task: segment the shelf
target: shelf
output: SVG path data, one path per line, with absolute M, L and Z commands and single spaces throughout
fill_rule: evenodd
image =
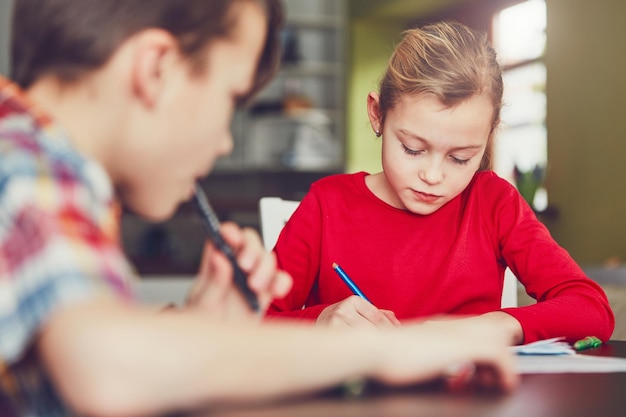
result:
M 335 123 L 340 118 L 343 116 L 343 111 L 332 109 L 323 109 L 313 108 L 286 112 L 281 110 L 271 111 L 261 111 L 251 114 L 250 117 L 253 122 L 276 123 L 314 123 L 322 125 L 326 125 Z M 312 119 L 313 116 L 317 119 Z
M 302 62 L 298 63 L 286 63 L 281 67 L 277 77 L 288 76 L 310 76 L 314 77 L 317 76 L 336 77 L 338 73 L 342 70 L 342 64 L 330 62 Z
M 330 165 L 317 168 L 305 167 L 307 168 L 292 168 L 285 166 L 268 165 L 266 166 L 258 166 L 245 168 L 239 167 L 234 167 L 222 166 L 211 173 L 211 176 L 217 177 L 235 174 L 236 175 L 255 175 L 259 176 L 268 175 L 288 176 L 289 175 L 300 174 L 321 176 L 325 176 L 343 172 L 340 166 L 330 166 Z M 276 179 L 279 181 L 282 179 Z

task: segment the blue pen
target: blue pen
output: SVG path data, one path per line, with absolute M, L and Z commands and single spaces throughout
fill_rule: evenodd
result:
M 357 286 L 347 274 L 337 263 L 333 263 L 332 267 L 344 282 L 351 290 L 355 295 L 359 296 L 367 301 L 371 303 L 371 302 L 365 295 Z

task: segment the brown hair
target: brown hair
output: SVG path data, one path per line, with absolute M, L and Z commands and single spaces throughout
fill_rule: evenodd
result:
M 229 36 L 233 21 L 237 16 L 233 12 L 233 6 L 244 1 L 254 1 L 266 10 L 268 32 L 250 97 L 271 79 L 279 64 L 279 32 L 283 23 L 283 14 L 280 0 L 83 0 L 15 0 L 13 15 L 11 57 L 11 78 L 23 88 L 27 88 L 43 75 L 52 75 L 67 83 L 77 80 L 86 73 L 104 65 L 121 43 L 139 31 L 149 28 L 160 28 L 172 34 L 178 41 L 181 52 L 191 60 L 194 71 L 202 69 L 206 63 L 202 58 L 207 47 L 213 40 Z
M 405 31 L 402 40 L 396 47 L 389 61 L 386 72 L 380 84 L 380 116 L 383 124 L 387 112 L 395 106 L 403 96 L 426 93 L 434 95 L 444 106 L 453 106 L 475 95 L 487 94 L 493 105 L 492 127 L 487 146 L 479 170 L 491 169 L 493 149 L 493 139 L 496 129 L 500 122 L 500 113 L 502 105 L 503 84 L 500 66 L 497 62 L 495 52 L 489 44 L 485 35 L 456 22 L 441 22 Z

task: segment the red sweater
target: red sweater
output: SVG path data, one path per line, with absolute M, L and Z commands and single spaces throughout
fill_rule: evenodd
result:
M 491 172 L 478 172 L 465 191 L 431 215 L 418 215 L 392 207 L 375 196 L 365 185 L 366 172 L 329 176 L 314 184 L 282 231 L 275 248 L 280 267 L 290 273 L 294 279 L 293 289 L 285 298 L 274 301 L 267 315 L 315 320 L 323 309 L 353 294 L 331 267 L 334 262 L 340 265 L 376 307 L 393 311 L 400 320 L 440 314 L 474 315 L 499 310 L 507 312 L 521 322 L 526 342 L 564 335 L 570 342 L 591 334 L 608 341 L 614 327 L 614 316 L 602 288 L 588 278 L 566 251 L 557 244 L 514 187 Z M 504 270 L 508 266 L 514 272 L 529 294 L 539 302 L 530 306 L 500 309 Z

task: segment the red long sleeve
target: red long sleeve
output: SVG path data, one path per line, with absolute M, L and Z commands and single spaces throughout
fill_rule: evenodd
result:
M 294 286 L 289 295 L 271 305 L 267 315 L 314 320 L 326 306 L 347 298 L 352 293 L 331 268 L 334 261 L 341 265 L 377 308 L 392 310 L 400 320 L 440 314 L 478 314 L 500 310 L 504 271 L 508 265 L 538 303 L 527 307 L 504 309 L 521 323 L 526 342 L 562 335 L 571 341 L 593 334 L 606 341 L 613 332 L 614 317 L 602 288 L 588 278 L 567 252 L 556 243 L 513 186 L 491 172 L 478 172 L 465 191 L 433 214 L 422 216 L 391 207 L 373 195 L 365 185 L 365 172 L 327 177 L 315 183 L 283 230 L 275 248 L 280 266 L 294 277 Z

